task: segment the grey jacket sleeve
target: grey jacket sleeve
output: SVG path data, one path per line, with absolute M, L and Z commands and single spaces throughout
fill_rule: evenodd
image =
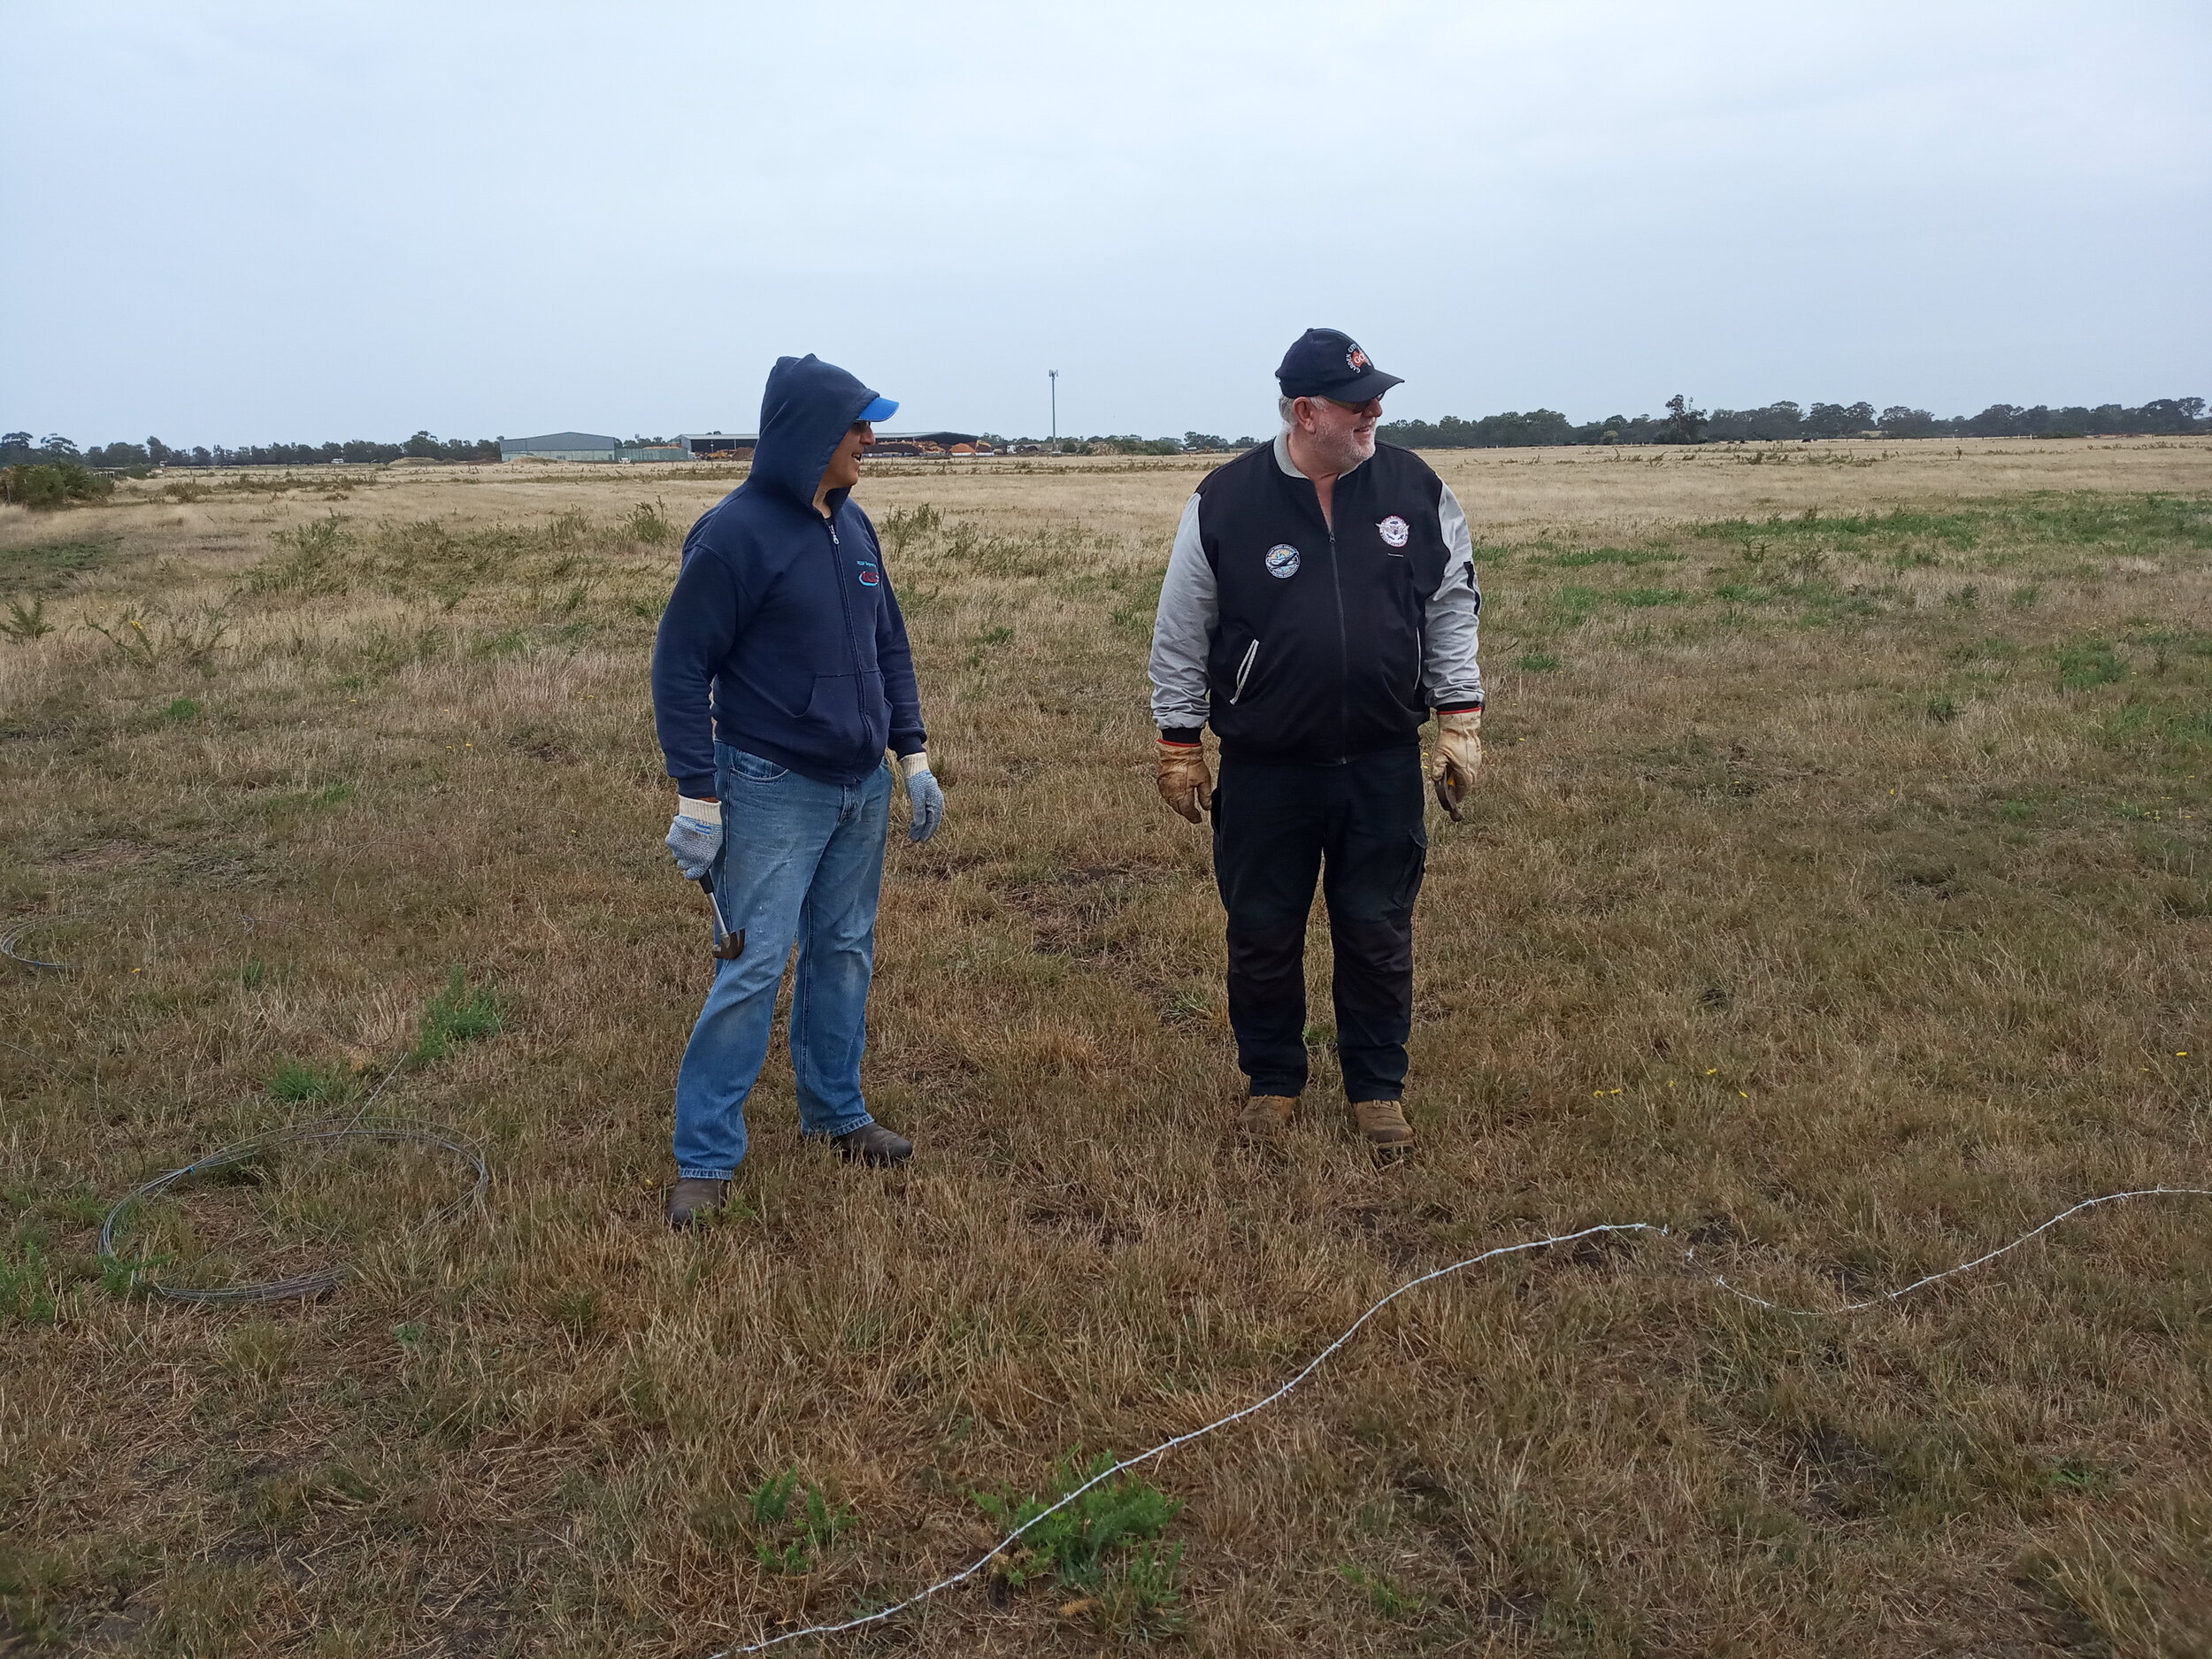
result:
M 1425 648 L 1423 674 L 1425 697 L 1432 710 L 1480 706 L 1484 696 L 1478 657 L 1480 594 L 1473 560 L 1471 537 L 1465 514 L 1448 486 L 1440 483 L 1440 517 L 1449 551 L 1445 576 L 1428 603 L 1425 625 Z
M 1194 494 L 1179 520 L 1157 609 L 1149 665 L 1154 722 L 1163 730 L 1190 730 L 1204 726 L 1210 711 L 1206 660 L 1219 614 L 1216 578 L 1203 554 L 1199 530 L 1200 497 Z

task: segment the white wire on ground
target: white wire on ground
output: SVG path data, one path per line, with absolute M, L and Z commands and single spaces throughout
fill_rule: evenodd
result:
M 1859 1312 L 1894 1301 L 1933 1283 L 1981 1265 L 2016 1248 L 2081 1210 L 2121 1200 L 2159 1195 L 2212 1196 L 2212 1189 L 2177 1189 L 2162 1187 L 2124 1191 L 2087 1199 L 2053 1217 L 2010 1241 L 1976 1258 L 1944 1271 L 1926 1276 L 1902 1287 L 1855 1303 L 1822 1310 L 1792 1308 L 1761 1298 L 1732 1286 L 1723 1278 L 1715 1277 L 1713 1285 L 1744 1301 L 1767 1310 L 1799 1317 L 1832 1317 Z M 1694 1259 L 1694 1249 L 1685 1258 Z
M 1118 1463 L 1086 1480 L 1001 1539 L 973 1563 L 889 1607 L 840 1623 L 806 1626 L 752 1643 L 719 1650 L 709 1659 L 735 1659 L 804 1638 L 844 1633 L 885 1621 L 977 1575 L 1025 1532 L 1092 1488 L 1127 1471 L 1273 1405 L 1310 1377 L 1383 1308 L 1421 1286 L 1500 1256 L 1567 1243 L 1600 1234 L 1647 1232 L 1667 1235 L 1671 1229 L 1657 1223 L 1600 1224 L 1572 1233 L 1500 1247 L 1432 1271 L 1400 1285 L 1376 1302 L 1278 1389 L 1247 1406 Z M 2116 1193 L 2084 1200 L 1994 1250 L 1868 1301 L 1827 1310 L 1793 1309 L 1754 1296 L 1715 1276 L 1712 1285 L 1758 1307 L 1795 1317 L 1832 1317 L 1861 1311 L 1890 1302 L 1995 1259 L 2082 1210 L 2120 1200 L 2158 1195 L 2212 1196 L 2212 1190 L 2161 1187 Z M 1694 1260 L 1694 1248 L 1685 1251 L 1685 1262 Z
M 710 1659 L 733 1659 L 808 1636 L 841 1633 L 880 1622 L 974 1576 L 1022 1535 L 1093 1487 L 1118 1474 L 1267 1408 L 1295 1388 L 1354 1336 L 1368 1320 L 1393 1301 L 1424 1284 L 1497 1256 L 1568 1242 L 1600 1233 L 1640 1231 L 1666 1232 L 1665 1228 L 1645 1223 L 1602 1224 L 1571 1233 L 1502 1247 L 1425 1273 L 1396 1287 L 1367 1309 L 1348 1328 L 1274 1392 L 1233 1412 L 1114 1464 L 1072 1488 L 1059 1500 L 1008 1533 L 972 1564 L 890 1607 L 846 1622 L 792 1631 L 756 1643 L 722 1650 Z

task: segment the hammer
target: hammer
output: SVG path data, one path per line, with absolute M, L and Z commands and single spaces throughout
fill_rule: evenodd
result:
M 710 876 L 703 874 L 696 879 L 698 884 L 709 898 L 717 924 L 716 942 L 712 956 L 718 960 L 734 960 L 741 955 L 745 941 L 745 931 L 741 929 L 733 933 L 729 933 Z

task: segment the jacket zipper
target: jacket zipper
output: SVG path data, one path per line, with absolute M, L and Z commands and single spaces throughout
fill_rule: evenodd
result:
M 1340 747 L 1348 748 L 1348 692 L 1349 662 L 1348 629 L 1339 565 L 1337 541 L 1331 520 L 1327 525 L 1333 588 L 1335 597 L 1340 649 L 1339 707 L 1340 720 L 1339 732 Z
M 1240 664 L 1229 703 L 1233 707 L 1240 699 L 1254 664 L 1259 641 L 1256 638 L 1249 644 Z

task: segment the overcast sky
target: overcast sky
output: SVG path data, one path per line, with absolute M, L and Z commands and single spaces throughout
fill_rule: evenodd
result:
M 2212 5 L 2180 3 L 1578 5 L 1564 0 L 1058 5 L 638 4 L 101 4 L 8 7 L 1 80 L 1 427 L 189 444 L 404 436 L 749 430 L 774 357 L 816 350 L 905 403 L 895 425 L 1042 434 L 1048 368 L 1060 368 L 1062 432 L 1258 434 L 1271 419 L 1273 365 L 1304 326 L 1343 327 L 1405 381 L 1387 412 L 1427 417 L 1551 406 L 1578 419 L 1655 410 L 1678 389 L 1705 406 L 1866 399 L 1960 413 L 1994 402 L 2130 402 L 2212 390 Z

